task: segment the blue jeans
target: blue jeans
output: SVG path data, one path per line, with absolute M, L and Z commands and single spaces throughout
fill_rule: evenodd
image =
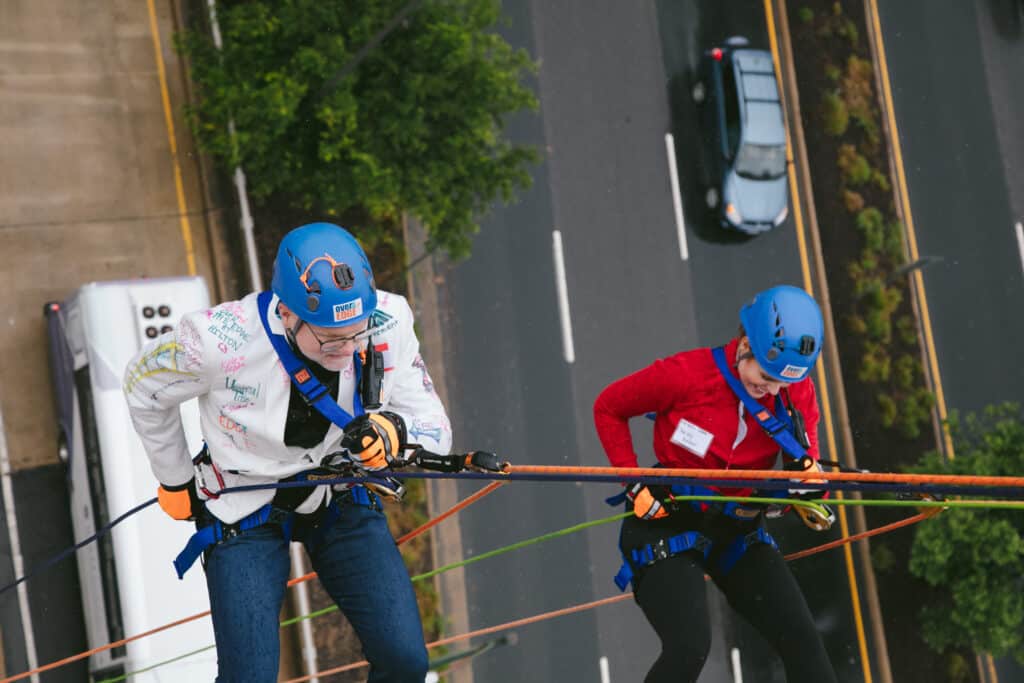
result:
M 417 604 L 409 575 L 382 512 L 345 501 L 340 518 L 324 532 L 318 543 L 304 543 L 322 585 L 352 624 L 361 641 L 370 667 L 368 683 L 422 683 L 427 672 L 428 662 Z M 264 525 L 215 546 L 207 557 L 206 572 L 218 658 L 218 683 L 274 683 L 277 679 L 279 656 L 279 616 L 290 568 L 289 545 L 276 525 Z M 302 537 L 302 526 L 297 517 L 296 538 Z

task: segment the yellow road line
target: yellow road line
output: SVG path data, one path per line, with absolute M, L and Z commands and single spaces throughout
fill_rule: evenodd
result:
M 167 84 L 166 71 L 162 53 L 162 49 L 154 2 L 154 0 L 147 0 L 151 33 L 153 41 L 163 108 L 173 166 L 175 185 L 182 237 L 185 248 L 189 275 L 195 275 L 196 271 L 194 250 L 183 185 L 181 168 L 179 162 L 173 116 Z
M 872 683 L 872 676 L 860 598 L 851 546 L 848 542 L 843 547 L 844 558 L 847 574 L 859 651 L 865 683 Z M 793 206 L 793 217 L 796 229 L 804 288 L 810 293 L 814 294 L 801 206 L 795 174 L 795 166 L 790 163 L 787 173 Z M 816 381 L 821 390 L 819 394 L 821 398 L 827 444 L 830 451 L 834 455 L 838 453 L 832 417 L 827 381 L 823 366 L 818 364 Z M 772 55 L 777 78 L 781 85 L 781 71 L 775 22 L 770 0 L 764 0 L 764 5 Z M 845 506 L 838 506 L 841 535 L 845 539 L 849 537 L 849 526 Z M 792 160 L 793 156 L 788 134 L 787 137 L 787 160 Z M 844 497 L 840 490 L 836 497 Z M 784 96 L 780 85 L 780 98 Z
M 919 257 L 916 236 L 908 194 L 899 135 L 896 121 L 889 77 L 889 73 L 876 0 L 869 0 L 871 19 L 876 38 L 877 54 L 882 83 L 882 95 L 884 99 L 888 124 L 891 132 L 891 144 L 900 197 L 901 207 L 905 222 L 910 262 L 916 261 Z M 916 269 L 913 274 L 918 296 L 929 366 L 936 398 L 936 406 L 942 423 L 942 436 L 946 453 L 949 458 L 953 458 L 955 454 L 949 430 L 945 424 L 948 415 L 937 360 L 923 279 L 920 269 Z

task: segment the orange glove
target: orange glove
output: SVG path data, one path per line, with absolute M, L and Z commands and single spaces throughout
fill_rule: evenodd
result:
M 345 427 L 342 445 L 359 465 L 369 471 L 379 471 L 387 468 L 394 464 L 404 464 L 402 457 L 407 448 L 406 427 L 403 419 L 396 413 L 384 411 L 378 413 L 364 414 L 354 419 Z
M 184 484 L 173 486 L 166 486 L 162 484 L 158 487 L 158 502 L 163 511 L 173 519 L 183 521 L 195 519 L 204 502 L 200 499 L 196 490 L 194 477 Z
M 809 474 L 815 474 L 824 473 L 821 465 L 815 460 L 806 455 L 797 460 L 787 460 L 784 464 L 784 470 Z M 796 496 L 804 496 L 810 494 L 821 497 L 827 497 L 827 493 L 819 490 L 796 487 L 788 489 L 790 494 Z M 822 484 L 827 480 L 820 478 L 801 478 L 799 479 L 790 479 L 791 483 Z
M 633 504 L 633 512 L 638 518 L 646 520 L 666 518 L 670 514 L 649 487 L 640 481 L 627 488 L 626 496 Z M 655 487 L 659 489 L 664 487 Z

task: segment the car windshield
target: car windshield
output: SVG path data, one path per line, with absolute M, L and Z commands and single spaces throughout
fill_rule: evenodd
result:
M 784 174 L 786 169 L 785 146 L 749 144 L 741 145 L 736 156 L 735 171 L 741 176 L 749 179 L 762 180 L 778 178 Z

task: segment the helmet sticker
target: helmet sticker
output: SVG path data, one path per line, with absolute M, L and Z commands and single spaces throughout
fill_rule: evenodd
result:
M 363 304 L 362 299 L 356 299 L 352 301 L 340 304 L 335 304 L 333 308 L 333 316 L 335 322 L 343 322 L 361 316 L 363 312 Z
M 780 372 L 780 376 L 789 380 L 794 380 L 802 378 L 809 368 L 804 366 L 791 365 L 787 364 Z

